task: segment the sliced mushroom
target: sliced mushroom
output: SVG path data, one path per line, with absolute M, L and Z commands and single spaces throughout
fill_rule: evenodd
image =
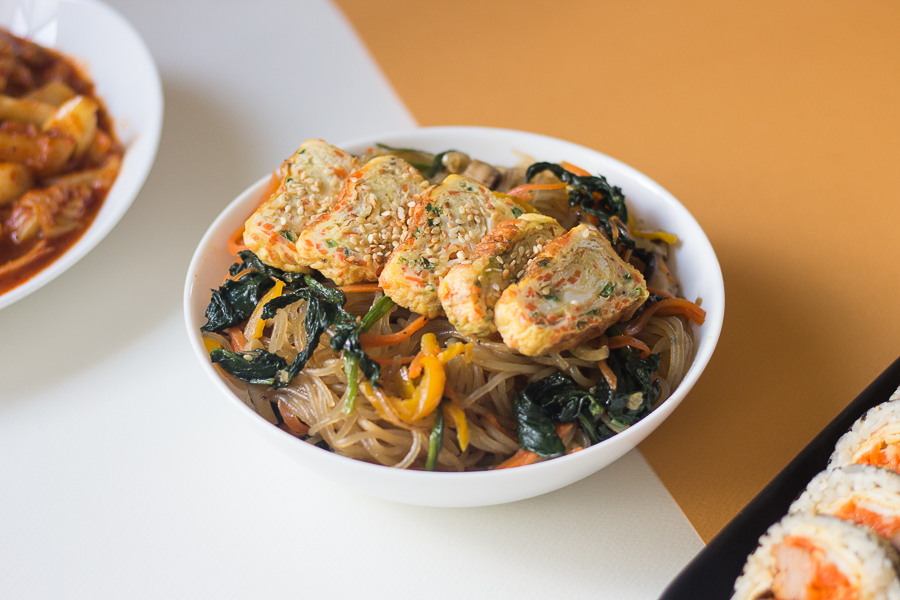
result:
M 443 156 L 441 160 L 443 167 L 451 174 L 459 174 L 464 172 L 471 163 L 471 159 L 467 154 L 456 151 L 448 151 Z
M 499 182 L 502 174 L 496 168 L 489 164 L 476 159 L 470 163 L 463 173 L 463 176 L 476 181 L 493 190 Z

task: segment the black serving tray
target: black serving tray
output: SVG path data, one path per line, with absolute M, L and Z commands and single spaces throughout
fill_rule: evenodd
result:
M 728 600 L 732 595 L 735 581 L 742 571 L 746 559 L 755 549 L 762 534 L 787 513 L 789 507 L 815 475 L 824 470 L 839 438 L 869 409 L 886 401 L 900 385 L 900 358 L 898 358 L 833 420 L 724 528 L 711 541 L 680 573 L 662 594 L 660 600 Z

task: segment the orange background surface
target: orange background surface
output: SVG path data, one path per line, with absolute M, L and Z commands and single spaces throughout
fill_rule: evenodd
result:
M 718 349 L 702 378 L 681 407 L 639 447 L 702 537 L 708 541 L 831 419 L 900 354 L 900 37 L 900 3 L 847 1 L 722 3 L 714 1 L 518 2 L 450 2 L 338 0 L 341 6 L 420 125 L 483 125 L 534 131 L 590 146 L 634 166 L 667 188 L 695 215 L 717 251 L 726 283 L 726 319 Z

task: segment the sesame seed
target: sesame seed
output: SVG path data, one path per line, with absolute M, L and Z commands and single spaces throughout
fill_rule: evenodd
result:
M 500 291 L 500 288 L 498 284 L 497 283 L 493 283 L 491 287 L 494 291 Z

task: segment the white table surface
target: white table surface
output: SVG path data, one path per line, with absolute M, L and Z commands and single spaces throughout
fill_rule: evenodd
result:
M 655 598 L 703 543 L 638 451 L 633 451 L 601 472 L 563 490 L 527 501 L 480 509 L 432 509 L 390 503 L 353 493 L 301 469 L 248 429 L 198 370 L 184 331 L 181 301 L 186 268 L 197 242 L 219 211 L 248 185 L 273 168 L 310 136 L 335 142 L 416 125 L 338 9 L 322 1 L 191 2 L 120 0 L 112 3 L 141 33 L 158 63 L 166 100 L 164 131 L 154 170 L 130 211 L 108 237 L 74 268 L 0 316 L 0 598 L 292 598 L 317 594 L 331 598 Z

